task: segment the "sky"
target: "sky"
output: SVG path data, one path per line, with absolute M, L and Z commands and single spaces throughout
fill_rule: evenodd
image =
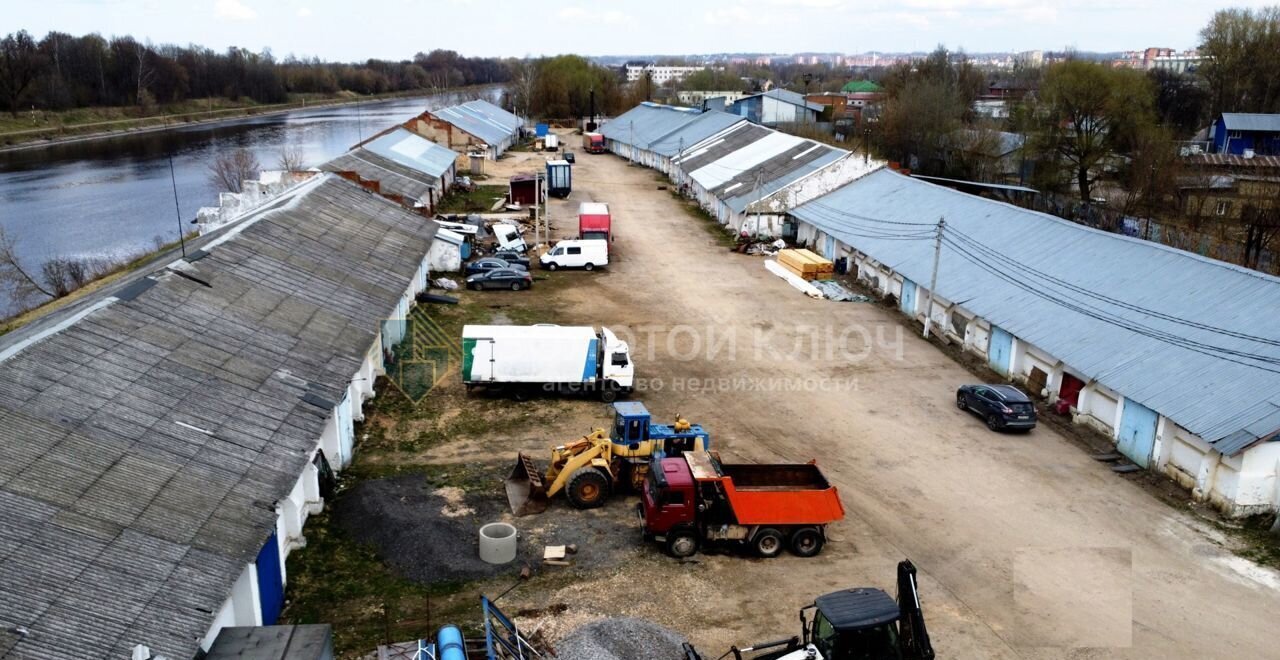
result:
M 128 34 L 157 43 L 195 43 L 221 50 L 233 45 L 258 51 L 268 48 L 276 55 L 318 56 L 326 60 L 405 59 L 420 51 L 443 48 L 474 56 L 534 56 L 573 52 L 585 55 L 673 55 L 731 52 L 791 53 L 802 52 L 928 51 L 938 44 L 971 52 L 1074 49 L 1085 51 L 1137 50 L 1150 46 L 1189 48 L 1198 44 L 1198 33 L 1217 9 L 1229 6 L 1263 6 L 1276 0 L 1233 0 L 1229 5 L 1203 0 L 893 0 L 886 2 L 815 0 L 459 0 L 0 0 L 0 34 L 24 28 L 39 38 L 52 29 L 75 34 L 97 32 L 107 36 Z

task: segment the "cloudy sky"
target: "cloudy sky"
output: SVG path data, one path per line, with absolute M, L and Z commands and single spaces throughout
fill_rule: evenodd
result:
M 1228 5 L 1206 0 L 900 0 L 889 2 L 815 0 L 485 0 L 0 0 L 0 33 L 22 28 L 40 36 L 53 29 L 74 33 L 130 34 L 159 43 L 197 43 L 220 50 L 233 45 L 254 49 L 271 48 L 276 55 L 317 55 L 325 59 L 404 58 L 434 48 L 448 48 L 470 55 L 517 56 L 575 52 L 589 55 L 736 52 L 841 52 L 929 50 L 938 43 L 972 52 L 1072 48 L 1095 51 L 1131 50 L 1149 46 L 1194 47 L 1198 32 L 1217 8 L 1225 6 L 1262 6 L 1267 0 L 1235 0 Z

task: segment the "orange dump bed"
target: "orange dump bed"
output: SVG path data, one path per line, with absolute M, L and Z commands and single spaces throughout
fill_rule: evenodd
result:
M 824 525 L 844 518 L 844 511 L 837 489 L 828 482 L 815 463 L 793 464 L 723 464 L 715 461 L 706 453 L 690 452 L 685 454 L 697 481 L 717 480 L 730 503 L 738 523 L 742 525 Z

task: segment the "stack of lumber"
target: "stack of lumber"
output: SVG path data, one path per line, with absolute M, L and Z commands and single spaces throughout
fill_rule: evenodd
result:
M 832 262 L 807 249 L 784 249 L 777 252 L 777 262 L 793 274 L 807 281 L 831 279 L 834 277 L 834 266 Z

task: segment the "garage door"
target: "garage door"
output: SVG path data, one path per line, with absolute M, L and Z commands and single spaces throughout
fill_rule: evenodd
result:
M 1124 403 L 1117 443 L 1118 450 L 1135 463 L 1145 468 L 1149 466 L 1151 455 L 1153 450 L 1158 416 L 1156 412 L 1132 401 L 1126 399 Z
M 991 325 L 990 341 L 988 351 L 988 358 L 990 366 L 1001 374 L 1008 375 L 1012 348 L 1012 335 L 997 326 Z
M 902 285 L 902 293 L 900 301 L 901 310 L 909 316 L 914 317 L 916 312 L 916 287 L 915 283 L 908 279 L 904 279 Z
M 255 563 L 258 581 L 260 606 L 262 614 L 262 625 L 267 626 L 273 625 L 277 622 L 284 601 L 283 586 L 283 576 L 280 565 L 280 558 L 276 534 L 273 532 L 258 554 Z

